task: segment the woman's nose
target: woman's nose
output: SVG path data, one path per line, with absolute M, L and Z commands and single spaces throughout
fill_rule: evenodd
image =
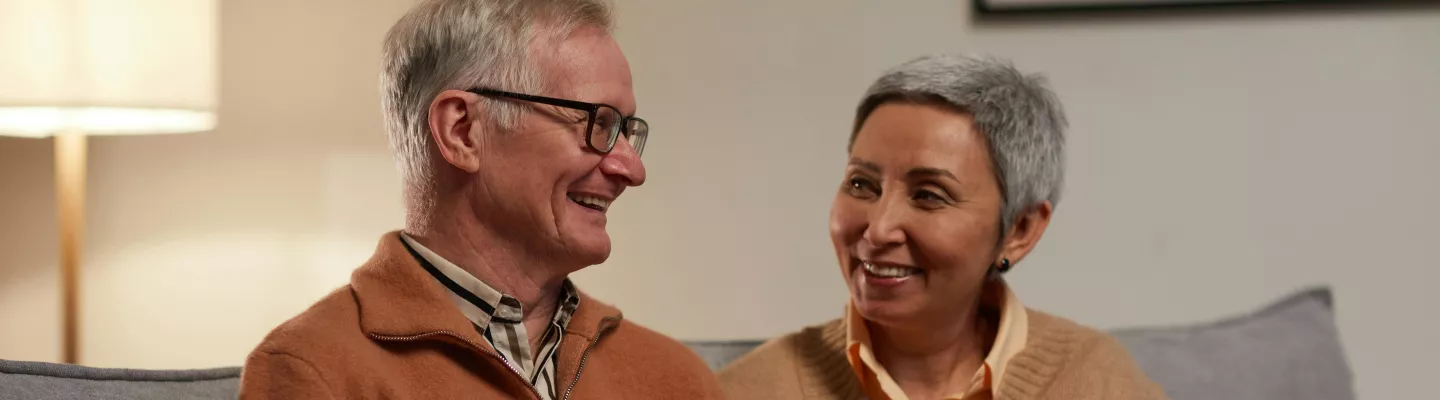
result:
M 902 226 L 904 211 L 886 201 L 874 203 L 868 215 L 868 225 L 863 236 L 864 240 L 877 247 L 884 247 L 905 242 L 905 236 Z

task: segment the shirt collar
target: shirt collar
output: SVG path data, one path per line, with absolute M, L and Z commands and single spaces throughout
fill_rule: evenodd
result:
M 450 292 L 442 286 L 422 267 L 403 241 L 399 231 L 392 231 L 381 237 L 372 256 L 351 274 L 350 285 L 337 290 L 349 292 L 354 296 L 359 315 L 359 328 L 362 333 L 378 340 L 389 340 L 397 338 L 424 338 L 428 340 L 446 340 L 449 336 L 483 349 L 486 341 L 465 316 L 445 309 L 442 305 L 453 304 Z M 573 294 L 578 298 L 575 310 L 564 330 L 565 335 L 576 335 L 579 339 L 573 343 L 586 343 L 596 339 L 601 333 L 623 324 L 624 314 L 614 307 L 590 296 L 576 287 Z M 579 360 L 586 346 L 566 345 L 559 350 L 567 360 Z M 576 371 L 575 365 L 560 363 L 559 376 L 573 376 Z M 435 335 L 446 331 L 451 335 Z
M 492 321 L 507 323 L 520 323 L 523 318 L 523 305 L 515 298 L 493 288 L 460 267 L 431 251 L 409 235 L 402 232 L 400 237 L 416 256 L 417 260 L 444 286 L 448 288 L 453 301 L 463 314 L 476 325 L 479 330 L 484 331 Z M 571 281 L 567 279 L 563 282 L 562 297 L 551 323 L 563 329 L 567 326 L 571 317 L 578 305 L 579 298 Z
M 994 377 L 992 387 L 1001 387 L 1001 382 L 1006 376 L 1005 372 L 1010 360 L 1025 348 L 1028 337 L 1028 314 L 1025 307 L 1016 295 L 1003 280 L 996 280 L 999 302 L 1000 318 L 995 340 L 985 360 L 986 364 L 992 369 Z
M 979 376 L 988 382 L 986 389 L 1000 387 L 1008 362 L 1026 346 L 1028 327 L 1028 316 L 1024 305 L 1001 278 L 987 284 L 980 298 L 980 306 L 1000 312 L 995 339 L 981 369 L 989 377 Z M 867 393 L 876 398 L 904 398 L 903 393 L 881 364 L 875 358 L 871 341 L 865 321 L 852 304 L 847 304 L 845 316 L 846 336 L 846 355 L 854 372 L 861 382 Z

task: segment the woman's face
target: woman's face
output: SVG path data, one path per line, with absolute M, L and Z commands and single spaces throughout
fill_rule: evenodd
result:
M 869 321 L 890 325 L 921 321 L 951 320 L 965 307 L 974 307 L 989 267 L 1000 259 L 999 231 L 1002 194 L 994 172 L 985 137 L 975 129 L 970 115 L 940 106 L 900 102 L 882 104 L 869 115 L 855 138 L 843 180 L 832 207 L 830 231 L 841 269 L 858 312 Z

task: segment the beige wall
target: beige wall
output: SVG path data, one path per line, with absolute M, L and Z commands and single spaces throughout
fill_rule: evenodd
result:
M 1440 11 L 1212 13 L 1165 18 L 1097 18 L 973 24 L 963 1 L 935 0 L 902 2 L 770 1 L 688 2 L 624 1 L 619 36 L 634 64 L 641 109 L 657 132 L 646 150 L 652 181 L 616 208 L 620 249 L 608 265 L 582 273 L 594 293 L 621 303 L 628 314 L 681 337 L 764 337 L 838 316 L 844 294 L 825 232 L 829 201 L 840 182 L 847 125 L 860 91 L 885 68 L 921 53 L 957 48 L 1012 57 L 1022 69 L 1046 72 L 1068 107 L 1072 126 L 1067 190 L 1054 224 L 1035 255 L 1019 266 L 1011 279 L 1028 304 L 1102 327 L 1199 321 L 1246 311 L 1306 285 L 1329 284 L 1336 290 L 1340 327 L 1364 399 L 1407 398 L 1426 393 L 1433 357 L 1440 356 L 1440 323 L 1432 318 L 1440 293 L 1431 289 L 1440 276 L 1429 251 L 1439 239 L 1440 212 L 1430 203 L 1439 195 L 1440 145 Z M 654 301 L 679 296 L 693 312 L 678 310 L 675 302 Z
M 367 258 L 378 234 L 401 224 L 397 182 L 381 128 L 376 83 L 380 41 L 386 29 L 412 2 L 403 0 L 248 0 L 221 2 L 221 111 L 218 131 L 194 135 L 95 138 L 91 142 L 88 235 L 84 282 L 84 362 L 91 365 L 159 368 L 234 365 L 273 327 L 346 280 L 350 269 Z M 5 226 L 0 258 L 0 358 L 56 360 L 59 356 L 53 213 L 49 140 L 0 139 L 0 217 Z
M 839 180 L 847 125 L 857 96 L 882 69 L 924 52 L 954 49 L 984 51 L 1013 58 L 1022 69 L 1047 72 L 1068 107 L 1072 123 L 1068 189 L 1052 229 L 1036 254 L 1017 269 L 1012 280 L 1028 304 L 1102 327 L 1195 321 L 1237 313 L 1309 284 L 1330 284 L 1337 292 L 1342 333 L 1364 398 L 1407 398 L 1426 392 L 1430 359 L 1440 354 L 1440 324 L 1429 318 L 1440 294 L 1428 288 L 1440 278 L 1425 250 L 1436 241 L 1440 213 L 1427 201 L 1438 195 L 1440 135 L 1440 11 L 1225 13 L 1171 17 L 971 23 L 965 1 L 725 1 L 621 0 L 619 38 L 633 64 L 641 113 L 656 129 L 645 155 L 651 181 L 625 195 L 611 212 L 616 251 L 610 262 L 579 274 L 580 285 L 625 309 L 628 317 L 682 338 L 764 337 L 837 316 L 844 298 L 825 231 L 829 200 Z M 375 85 L 378 40 L 409 0 L 325 1 L 222 1 L 222 111 L 219 131 L 204 135 L 104 138 L 92 142 L 85 340 L 88 364 L 158 368 L 236 365 L 267 330 L 347 279 L 349 270 L 368 256 L 379 233 L 399 226 L 398 183 L 381 132 Z M 0 336 L 0 358 L 55 360 L 58 354 L 49 142 L 0 138 Z

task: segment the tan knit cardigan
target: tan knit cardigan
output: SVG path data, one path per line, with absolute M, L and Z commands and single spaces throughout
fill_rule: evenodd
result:
M 1062 318 L 1027 309 L 1029 329 L 1024 349 L 1010 360 L 1001 387 L 993 388 L 994 399 L 1143 400 L 1166 398 L 1163 390 L 1140 371 L 1125 349 L 1113 337 Z M 729 399 L 864 399 L 859 382 L 845 356 L 846 327 L 842 318 L 769 341 L 729 365 L 720 372 L 720 381 Z

